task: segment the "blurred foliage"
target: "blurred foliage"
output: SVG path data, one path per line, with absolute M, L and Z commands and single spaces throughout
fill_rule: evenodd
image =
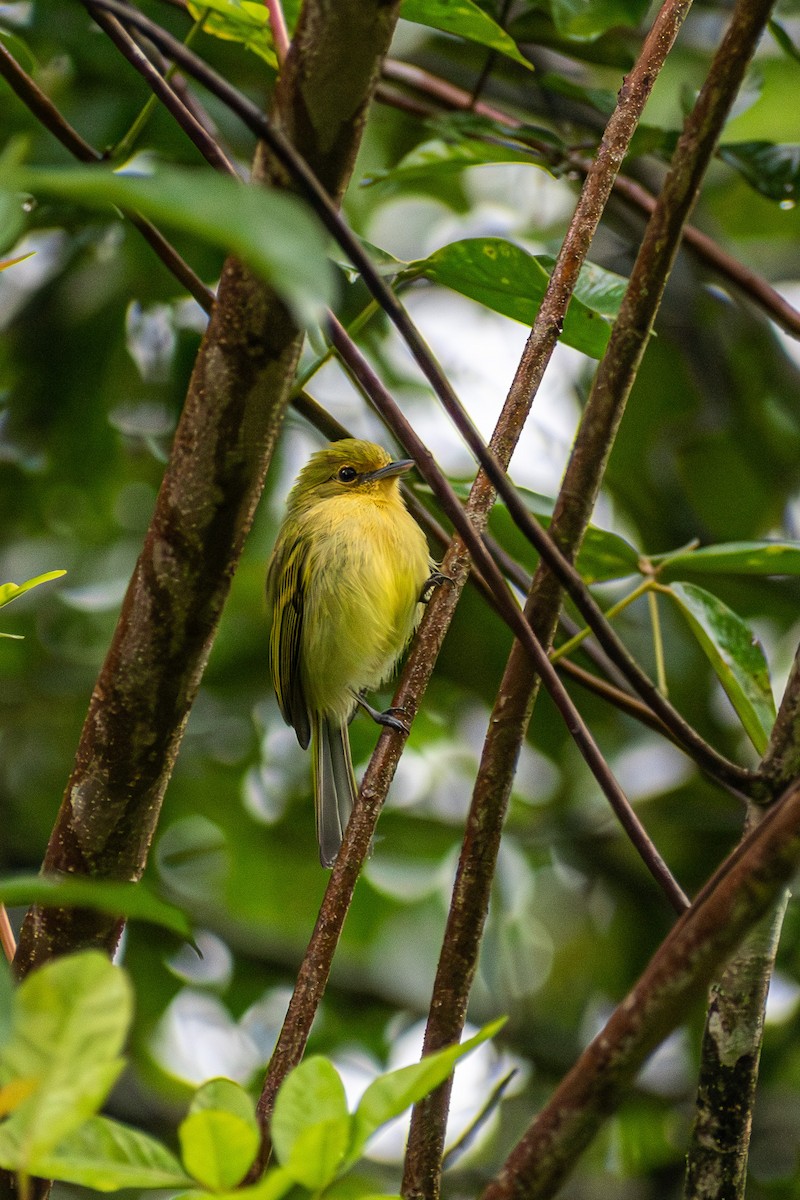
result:
M 0 580 L 23 580 L 63 567 L 67 578 L 24 596 L 3 613 L 3 631 L 25 639 L 0 641 L 0 869 L 7 877 L 36 870 L 53 823 L 90 695 L 150 514 L 205 319 L 132 228 L 112 209 L 89 211 L 52 192 L 0 209 L 0 252 L 4 259 L 35 252 L 0 275 Z M 308 763 L 278 715 L 267 678 L 264 571 L 290 479 L 320 437 L 290 415 L 170 784 L 147 878 L 152 889 L 190 914 L 203 958 L 154 925 L 132 921 L 122 951 L 137 992 L 131 1067 L 112 1093 L 111 1113 L 150 1129 L 174 1128 L 193 1086 L 220 1072 L 256 1087 L 327 881 L 316 859 Z M 672 922 L 669 910 L 617 827 L 547 698 L 541 698 L 521 759 L 471 1013 L 474 1022 L 509 1014 L 500 1042 L 520 1070 L 481 1142 L 453 1165 L 450 1195 L 474 1195 L 614 1003 L 623 996 Z M 678 262 L 610 461 L 596 523 L 623 536 L 636 554 L 661 555 L 686 545 L 800 537 L 800 373 L 797 346 L 745 295 L 684 252 Z M 426 1011 L 471 784 L 510 636 L 475 591 L 465 593 L 381 819 L 373 855 L 360 882 L 310 1050 L 334 1056 L 346 1080 L 370 1079 Z M 417 267 L 450 243 L 496 238 L 539 258 L 557 253 L 580 179 L 520 163 L 516 143 L 484 165 L 422 171 L 419 153 L 442 129 L 395 107 L 375 105 L 345 209 L 357 233 Z M 794 4 L 776 11 L 783 34 L 766 36 L 692 219 L 736 258 L 800 298 L 800 214 L 793 204 L 797 157 L 800 21 Z M 508 26 L 537 70 L 494 56 L 483 94 L 560 145 L 590 149 L 640 42 L 641 0 L 540 1 L 512 5 Z M 740 835 L 741 805 L 703 779 L 674 749 L 591 695 L 574 691 L 583 713 L 667 861 L 688 893 L 697 889 Z M 13 0 L 0 6 L 0 36 L 80 133 L 111 157 L 147 100 L 147 90 L 73 0 Z M 651 1061 L 627 1104 L 583 1159 L 566 1195 L 665 1200 L 679 1193 L 701 1013 Z M 800 996 L 800 917 L 791 906 L 780 951 L 780 982 L 765 1044 L 749 1194 L 757 1200 L 798 1194 L 794 1129 L 800 1104 L 800 1046 L 791 1020 Z M 418 279 L 404 293 L 483 431 L 490 431 L 521 347 L 522 325 Z M 661 178 L 665 152 L 720 40 L 729 6 L 697 1 L 646 111 L 647 134 L 625 168 L 646 185 Z M 708 740 L 750 765 L 754 752 L 704 653 L 673 604 L 660 603 L 670 697 Z M 576 351 L 555 358 L 553 391 L 539 398 L 512 472 L 528 488 L 554 491 L 594 364 Z M 799 634 L 797 578 L 746 574 L 742 568 L 700 582 L 759 634 L 778 699 Z M 470 461 L 381 320 L 373 319 L 362 337 L 393 391 L 450 474 L 466 478 Z M 403 21 L 394 53 L 470 90 L 487 62 L 487 48 Z M 0 81 L 4 142 L 47 171 L 69 166 L 68 155 Z M 249 96 L 264 101 L 274 78 L 263 57 L 202 32 L 194 47 Z M 643 218 L 616 198 L 593 245 L 592 260 L 605 271 L 628 275 Z M 357 433 L 383 441 L 382 429 L 334 367 L 325 367 L 309 390 Z M 163 111 L 155 110 L 135 148 L 145 159 L 196 170 L 201 158 Z M 618 628 L 649 670 L 655 669 L 647 602 L 643 597 L 617 617 Z M 229 154 L 245 171 L 254 140 L 211 96 L 201 95 Z M 222 249 L 184 228 L 173 241 L 211 286 L 222 265 Z M 146 0 L 140 7 L 182 38 L 191 26 L 181 8 Z M 361 768 L 376 742 L 376 729 L 360 715 L 351 728 L 354 759 Z M 340 279 L 338 307 L 349 323 L 367 303 L 362 285 Z M 604 606 L 619 600 L 634 583 L 600 573 L 597 594 Z M 475 128 L 448 123 L 446 143 L 468 149 Z M 391 1187 L 397 1171 L 375 1161 L 376 1182 Z M 499 0 L 480 6 L 497 23 L 506 12 Z

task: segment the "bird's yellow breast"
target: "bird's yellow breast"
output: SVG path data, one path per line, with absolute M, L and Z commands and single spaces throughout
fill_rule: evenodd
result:
M 314 504 L 303 515 L 303 524 L 307 524 L 309 552 L 304 571 L 305 597 L 301 657 L 304 690 L 310 711 L 348 717 L 353 708 L 355 693 L 376 688 L 387 678 L 406 645 L 421 615 L 420 595 L 430 572 L 430 558 L 426 539 L 397 494 L 360 495 L 352 494 Z

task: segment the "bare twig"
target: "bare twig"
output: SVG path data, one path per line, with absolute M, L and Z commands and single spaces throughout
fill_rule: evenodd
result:
M 279 66 L 282 66 L 288 53 L 290 42 L 281 0 L 264 0 L 268 13 L 275 51 Z
M 0 904 L 0 945 L 2 948 L 4 956 L 9 963 L 13 962 L 14 957 L 16 950 L 16 942 L 14 934 L 5 905 Z

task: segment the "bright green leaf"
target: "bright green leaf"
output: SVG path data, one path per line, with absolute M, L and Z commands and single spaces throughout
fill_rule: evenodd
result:
M 589 525 L 585 535 L 576 565 L 585 582 L 592 583 L 623 578 L 640 573 L 639 552 L 620 535 Z M 508 553 L 533 572 L 540 558 L 531 543 L 519 529 L 502 501 L 497 501 L 490 514 L 489 529 Z M 518 492 L 528 509 L 545 529 L 550 526 L 553 500 L 519 487 Z
M 550 0 L 550 8 L 555 26 L 563 35 L 575 39 L 592 40 L 612 29 L 621 26 L 638 26 L 650 7 L 649 0 Z
M 763 755 L 775 718 L 775 709 L 766 659 L 759 643 L 743 620 L 715 596 L 695 585 L 676 583 L 666 589 L 675 601 L 705 653 L 758 753 Z
M 493 310 L 528 325 L 532 325 L 546 289 L 553 260 L 548 256 L 534 256 L 510 242 L 497 238 L 477 238 L 450 243 L 427 258 L 409 264 L 407 277 L 422 276 L 467 296 Z M 607 344 L 612 325 L 611 317 L 617 312 L 627 285 L 626 280 L 593 265 L 583 270 L 565 318 L 563 341 L 594 358 L 601 357 Z
M 67 571 L 61 570 L 54 570 L 33 578 L 20 585 L 9 583 L 0 585 L 0 608 L 12 600 L 39 585 L 65 575 Z M 22 261 L 22 259 L 16 259 L 11 261 Z M 26 255 L 22 257 L 30 257 Z
M 227 1078 L 215 1078 L 204 1083 L 193 1096 L 189 1111 L 191 1114 L 208 1110 L 228 1112 L 238 1117 L 252 1128 L 257 1134 L 261 1131 L 256 1117 L 253 1103 L 247 1091 L 237 1083 Z
M 680 579 L 689 574 L 730 574 L 764 576 L 800 576 L 800 542 L 774 542 L 754 541 L 750 542 L 737 542 L 706 546 L 670 554 L 651 556 L 650 561 L 660 567 L 659 576 L 662 580 Z
M 266 5 L 255 0 L 203 0 L 202 4 L 194 0 L 188 0 L 187 8 L 196 21 L 203 19 L 203 31 L 219 39 L 240 43 L 247 49 L 258 55 L 274 69 L 278 66 Z
M 301 1131 L 294 1142 L 289 1157 L 283 1164 L 286 1171 L 302 1186 L 312 1191 L 318 1191 L 326 1187 L 334 1180 L 342 1165 L 351 1139 L 352 1119 L 348 1116 L 319 1120 Z
M 341 1078 L 331 1062 L 320 1056 L 313 1056 L 298 1065 L 287 1077 L 278 1092 L 271 1124 L 271 1134 L 276 1153 L 281 1163 L 286 1166 L 296 1141 L 306 1130 L 320 1122 L 349 1118 L 344 1087 Z
M 102 210 L 111 205 L 135 210 L 142 215 L 189 233 L 227 252 L 236 253 L 281 294 L 301 325 L 315 324 L 333 297 L 333 272 L 327 257 L 327 242 L 316 219 L 299 200 L 286 194 L 221 176 L 207 169 L 160 168 L 150 176 L 118 174 L 101 167 L 81 167 L 52 170 L 22 168 L 14 172 L 10 185 L 24 187 L 37 195 L 44 194 Z
M 371 1083 L 363 1095 L 354 1115 L 353 1138 L 346 1162 L 349 1166 L 359 1158 L 368 1140 L 376 1130 L 420 1100 L 447 1079 L 458 1061 L 497 1033 L 506 1021 L 504 1017 L 487 1025 L 471 1038 L 460 1044 L 448 1047 L 424 1058 L 419 1062 L 381 1076 Z
M 719 157 L 738 172 L 757 192 L 787 208 L 794 208 L 800 194 L 800 144 L 775 144 L 765 141 L 722 144 L 718 151 Z
M 164 1146 L 149 1135 L 104 1117 L 93 1117 L 49 1154 L 42 1154 L 30 1166 L 37 1175 L 104 1191 L 112 1191 L 124 1188 L 168 1189 L 183 1188 L 192 1183 L 173 1154 Z
M 123 1066 L 120 1056 L 132 1014 L 132 994 L 126 975 L 99 952 L 85 951 L 46 964 L 23 981 L 14 996 L 11 1036 L 0 1052 L 0 1083 L 34 1078 L 38 1085 L 1 1129 L 10 1145 L 16 1147 L 22 1158 L 10 1164 L 3 1149 L 3 1165 L 35 1173 L 33 1162 L 53 1149 L 66 1135 L 99 1109 Z
M 10 906 L 36 904 L 46 907 L 85 908 L 131 919 L 140 920 L 168 929 L 184 939 L 191 940 L 192 930 L 186 915 L 177 907 L 158 898 L 143 883 L 129 883 L 73 877 L 26 876 L 8 880 L 0 880 L 0 902 Z
M 216 1191 L 236 1187 L 244 1178 L 252 1164 L 260 1144 L 260 1135 L 256 1125 L 229 1111 L 204 1109 L 190 1113 L 180 1126 L 178 1132 L 183 1163 L 189 1174 L 206 1186 Z
M 500 143 L 468 138 L 454 141 L 437 138 L 420 144 L 402 158 L 395 167 L 374 171 L 362 181 L 366 185 L 384 182 L 395 183 L 404 183 L 416 180 L 427 180 L 439 174 L 456 171 L 475 166 L 514 163 L 525 163 L 532 166 L 542 166 L 534 152 L 513 141 Z
M 403 0 L 400 12 L 401 18 L 479 43 L 501 53 L 531 70 L 532 66 L 519 50 L 512 38 L 483 10 L 471 0 Z
M 227 1191 L 214 1193 L 214 1200 L 279 1200 L 297 1186 L 294 1178 L 283 1167 L 273 1167 L 254 1185 Z M 194 1189 L 180 1194 L 180 1200 L 209 1200 L 207 1191 Z

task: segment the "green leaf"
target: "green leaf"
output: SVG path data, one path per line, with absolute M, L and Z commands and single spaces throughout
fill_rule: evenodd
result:
M 113 1191 L 122 1188 L 171 1189 L 187 1187 L 192 1183 L 173 1154 L 163 1145 L 148 1135 L 107 1118 L 95 1116 L 67 1138 L 51 1153 L 39 1155 L 31 1164 L 31 1171 L 40 1176 L 92 1188 L 99 1191 Z
M 738 172 L 757 192 L 787 208 L 793 208 L 797 202 L 800 183 L 800 144 L 776 144 L 764 141 L 725 143 L 718 148 L 719 157 Z
M 645 16 L 650 5 L 648 0 L 550 0 L 550 8 L 555 26 L 565 36 L 575 39 L 592 40 L 612 29 L 621 26 L 638 26 Z
M 54 570 L 33 578 L 20 585 L 9 583 L 0 585 L 0 608 L 9 603 L 14 599 L 35 587 L 52 580 L 61 577 L 67 573 L 63 570 Z M 30 255 L 25 255 L 20 258 L 11 261 L 18 262 Z
M 203 0 L 202 4 L 193 0 L 188 0 L 187 7 L 195 21 L 203 19 L 203 31 L 221 40 L 237 42 L 263 59 L 274 70 L 278 66 L 267 9 L 264 4 L 255 0 Z
M 368 1140 L 376 1130 L 417 1102 L 446 1080 L 459 1060 L 496 1034 L 506 1022 L 504 1017 L 485 1026 L 475 1035 L 463 1043 L 451 1046 L 424 1058 L 420 1062 L 382 1075 L 367 1088 L 354 1114 L 353 1137 L 345 1165 L 349 1166 L 359 1158 Z
M 512 38 L 485 12 L 470 0 L 403 0 L 399 15 L 404 19 L 473 41 L 499 52 L 531 70 L 532 66 L 519 50 Z
M 544 295 L 553 261 L 550 256 L 534 256 L 512 243 L 500 238 L 477 238 L 450 243 L 427 258 L 409 264 L 406 277 L 422 276 L 471 298 L 493 310 L 528 325 L 532 325 Z M 593 358 L 602 357 L 612 328 L 612 318 L 618 310 L 628 281 L 593 265 L 583 269 L 565 319 L 563 341 Z
M 183 1163 L 188 1173 L 207 1187 L 215 1191 L 233 1188 L 243 1180 L 253 1162 L 260 1144 L 260 1136 L 257 1126 L 230 1111 L 204 1109 L 190 1113 L 178 1128 Z
M 640 556 L 636 548 L 619 535 L 590 525 L 586 532 L 576 565 L 585 582 L 592 583 L 624 578 L 640 573 Z M 489 529 L 508 553 L 533 572 L 540 558 L 531 543 L 518 528 L 502 501 L 497 501 L 492 509 L 489 520 Z M 520 487 L 518 491 L 526 506 L 544 528 L 549 528 L 552 511 L 552 500 Z
M 480 165 L 511 163 L 526 163 L 532 166 L 542 165 L 533 151 L 510 140 L 502 143 L 466 138 L 455 142 L 437 137 L 420 144 L 407 154 L 393 167 L 374 171 L 361 182 L 366 187 L 381 182 L 402 183 L 418 180 L 427 180 L 438 175 Z
M 21 168 L 7 175 L 7 186 L 16 186 L 101 210 L 111 205 L 135 210 L 142 215 L 189 233 L 227 252 L 236 253 L 279 292 L 301 325 L 314 325 L 333 298 L 333 272 L 327 257 L 327 241 L 317 220 L 297 198 L 256 185 L 248 185 L 203 169 L 160 168 L 149 176 L 116 174 L 101 167 L 50 169 Z
M 206 1111 L 224 1111 L 236 1116 L 251 1127 L 258 1134 L 260 1130 L 252 1101 L 247 1091 L 242 1086 L 230 1079 L 221 1077 L 210 1080 L 201 1086 L 193 1096 L 189 1111 L 190 1114 Z
M 787 57 L 796 62 L 800 62 L 800 51 L 784 26 L 777 21 L 773 19 L 768 22 L 768 27 L 775 40 Z
M 277 1094 L 271 1125 L 271 1137 L 279 1161 L 286 1167 L 298 1138 L 307 1130 L 320 1122 L 349 1119 L 345 1091 L 341 1078 L 331 1062 L 320 1056 L 313 1056 L 301 1063 L 288 1075 Z
M 292 1146 L 291 1153 L 283 1165 L 288 1174 L 302 1186 L 315 1192 L 327 1187 L 336 1177 L 342 1165 L 351 1140 L 352 1118 L 347 1116 L 317 1121 L 298 1135 Z
M 775 709 L 767 664 L 762 648 L 744 621 L 721 601 L 704 589 L 689 583 L 674 583 L 666 589 L 673 598 L 705 653 L 758 753 L 763 755 L 775 717 Z
M 683 578 L 686 574 L 729 574 L 763 576 L 800 576 L 800 542 L 788 542 L 750 541 L 706 546 L 664 555 L 650 556 L 650 562 L 659 567 L 659 578 L 663 580 Z
M 296 1181 L 283 1167 L 273 1167 L 256 1184 L 243 1188 L 215 1193 L 214 1200 L 279 1200 L 289 1192 L 296 1188 Z M 180 1194 L 180 1200 L 209 1200 L 207 1190 L 191 1190 Z
M 123 971 L 97 951 L 85 951 L 46 964 L 23 981 L 14 997 L 11 1037 L 0 1052 L 0 1082 L 36 1079 L 36 1088 L 0 1130 L 6 1139 L 0 1146 L 3 1166 L 36 1174 L 35 1163 L 100 1107 L 123 1066 L 120 1056 L 132 1015 L 131 987 Z M 8 1162 L 8 1145 L 15 1147 L 21 1156 L 17 1162 Z
M 142 883 L 128 883 L 72 877 L 25 876 L 9 880 L 0 880 L 0 902 L 10 906 L 36 904 L 46 907 L 85 908 L 131 919 L 141 920 L 167 929 L 181 937 L 191 941 L 192 929 L 187 917 L 180 909 L 158 898 Z
M 563 55 L 584 61 L 618 68 L 626 72 L 634 65 L 635 57 L 632 48 L 634 41 L 631 35 L 623 36 L 613 33 L 603 35 L 590 41 L 573 38 L 556 29 L 552 20 L 543 12 L 536 9 L 529 9 L 518 14 L 508 25 L 508 31 L 517 43 L 529 43 L 550 48 Z

